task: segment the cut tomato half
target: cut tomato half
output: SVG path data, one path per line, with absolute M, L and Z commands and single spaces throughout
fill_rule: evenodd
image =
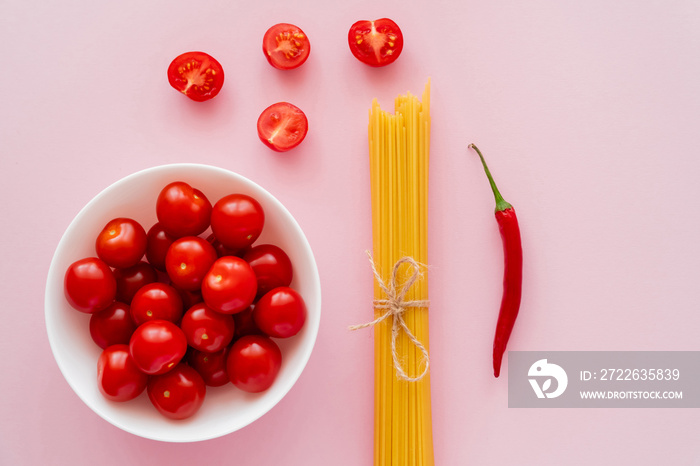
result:
M 208 100 L 216 96 L 222 88 L 224 80 L 224 74 L 223 69 L 219 62 L 209 55 L 203 52 L 187 52 L 180 55 L 173 60 L 170 65 L 167 72 L 168 80 L 172 87 L 181 92 L 191 99 L 199 102 Z
M 395 22 L 387 18 L 383 18 L 378 20 L 370 21 L 364 20 L 354 23 L 349 30 L 348 37 L 349 46 L 352 53 L 358 60 L 370 66 L 377 67 L 385 66 L 394 62 L 399 56 L 403 48 L 403 36 L 401 30 Z
M 257 125 L 258 134 L 261 141 L 266 145 L 275 151 L 282 152 L 292 149 L 300 144 L 304 139 L 308 130 L 308 121 L 306 116 L 302 110 L 295 106 L 287 102 L 280 102 L 272 105 L 264 110 L 261 114 L 258 120 Z
M 285 23 L 281 23 L 273 26 L 265 33 L 263 40 L 263 51 L 268 62 L 274 67 L 278 69 L 285 70 L 296 68 L 302 65 L 308 58 L 310 51 L 310 43 L 307 35 L 298 27 L 294 25 Z

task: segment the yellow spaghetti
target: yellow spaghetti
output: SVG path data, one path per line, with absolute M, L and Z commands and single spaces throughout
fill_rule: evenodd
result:
M 427 264 L 427 225 L 428 175 L 430 132 L 430 82 L 427 83 L 421 100 L 409 93 L 396 98 L 394 115 L 382 110 L 375 98 L 369 113 L 369 143 L 371 186 L 374 265 L 384 284 L 391 283 L 394 265 L 406 255 L 421 264 Z M 387 318 L 375 324 L 375 413 L 374 464 L 378 466 L 433 466 L 433 456 L 430 381 L 425 355 L 416 341 L 428 348 L 428 307 L 417 307 L 428 300 L 427 271 L 422 268 L 420 277 L 407 291 L 404 300 L 415 304 L 404 308 L 401 315 L 409 332 L 402 331 L 392 337 L 392 318 Z M 386 288 L 376 279 L 374 292 L 375 300 L 375 318 L 379 318 L 388 311 L 376 303 L 387 301 Z M 414 273 L 410 267 L 403 264 L 397 268 L 397 289 Z M 392 338 L 395 338 L 396 362 L 392 350 Z M 397 364 L 407 377 L 398 376 Z

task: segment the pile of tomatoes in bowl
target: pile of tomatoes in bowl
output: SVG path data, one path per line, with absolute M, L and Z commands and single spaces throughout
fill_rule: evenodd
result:
M 175 181 L 164 187 L 155 200 L 156 219 L 147 232 L 137 220 L 127 217 L 115 217 L 93 232 L 92 255 L 72 262 L 63 273 L 63 298 L 73 309 L 89 315 L 89 334 L 94 345 L 102 350 L 92 370 L 97 366 L 97 386 L 101 395 L 111 405 L 122 405 L 146 392 L 149 400 L 159 413 L 170 419 L 184 419 L 195 415 L 202 406 L 208 387 L 228 386 L 216 390 L 231 390 L 251 394 L 267 392 L 276 383 L 286 351 L 279 343 L 285 340 L 303 340 L 291 347 L 292 354 L 303 348 L 303 358 L 293 354 L 294 374 L 284 376 L 283 385 L 265 409 L 269 409 L 291 387 L 308 357 L 317 329 L 316 303 L 312 303 L 312 337 L 309 344 L 308 335 L 294 338 L 305 326 L 308 313 L 304 298 L 292 285 L 295 271 L 290 258 L 281 247 L 258 240 L 266 223 L 265 212 L 254 196 L 240 193 L 225 194 L 212 204 L 204 193 L 185 182 Z M 308 269 L 307 254 L 301 253 L 301 270 Z M 270 228 L 277 230 L 286 228 L 276 218 Z M 52 347 L 61 367 L 58 349 L 52 341 Z M 51 339 L 53 325 L 46 319 Z M 277 237 L 280 231 L 272 231 L 271 238 Z M 49 288 L 47 284 L 47 318 Z
M 95 239 L 96 257 L 83 258 L 71 264 L 65 273 L 64 288 L 66 299 L 75 310 L 90 314 L 90 334 L 97 345 L 104 349 L 98 360 L 97 381 L 102 394 L 111 401 L 129 401 L 147 390 L 149 399 L 161 414 L 172 419 L 185 419 L 195 414 L 203 403 L 207 385 L 220 386 L 230 382 L 241 390 L 254 393 L 264 391 L 273 384 L 281 365 L 281 351 L 272 338 L 293 338 L 301 329 L 306 319 L 306 308 L 302 296 L 290 287 L 293 271 L 290 259 L 282 249 L 272 244 L 253 245 L 262 232 L 265 216 L 261 205 L 249 195 L 234 193 L 223 197 L 213 205 L 202 192 L 179 180 L 164 186 L 155 205 L 158 221 L 147 231 L 134 219 L 121 217 L 110 220 Z M 212 232 L 205 240 L 200 235 L 211 227 Z

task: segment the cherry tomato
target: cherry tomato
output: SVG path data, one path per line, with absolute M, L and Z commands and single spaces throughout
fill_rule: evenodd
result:
M 116 281 L 112 272 L 108 265 L 98 258 L 90 257 L 76 261 L 69 266 L 64 277 L 64 293 L 70 305 L 77 310 L 86 313 L 93 313 L 105 309 L 114 301 L 116 294 Z
M 181 329 L 171 322 L 162 320 L 153 320 L 140 325 L 135 331 L 130 340 L 129 349 L 134 361 L 139 369 L 149 375 L 162 374 L 172 369 L 185 355 L 187 348 L 187 340 Z
M 156 213 L 159 221 L 166 233 L 175 238 L 187 236 L 196 236 L 208 229 L 212 210 L 211 203 L 201 191 L 195 189 L 185 182 L 178 181 L 169 184 L 160 192 L 156 204 Z
M 139 289 L 148 284 L 158 281 L 158 276 L 154 267 L 144 261 L 125 269 L 115 269 L 113 273 L 116 280 L 117 289 L 116 294 L 116 299 L 121 302 L 130 304 L 134 296 Z
M 370 66 L 377 67 L 385 66 L 394 62 L 400 55 L 403 48 L 403 35 L 400 29 L 396 23 L 387 17 L 373 21 L 364 20 L 354 23 L 351 27 L 348 34 L 348 40 L 351 52 L 360 61 Z
M 298 27 L 291 24 L 282 23 L 272 26 L 265 34 L 263 40 L 263 51 L 265 56 L 270 64 L 277 69 L 286 70 L 296 68 L 300 66 L 307 60 L 310 50 L 310 43 L 307 35 Z
M 208 242 L 201 238 L 193 236 L 186 236 L 179 239 L 172 243 L 166 255 L 166 270 L 173 284 L 185 290 L 192 291 L 200 290 L 202 280 L 209 269 L 218 257 L 214 247 Z
M 232 316 L 220 313 L 213 310 L 204 303 L 200 303 L 195 305 L 187 311 L 183 317 L 180 326 L 186 336 L 188 344 L 193 348 L 197 350 L 209 353 L 217 352 L 227 347 L 234 337 L 235 323 Z
M 269 388 L 273 383 L 281 367 L 281 353 L 279 347 L 269 338 L 264 336 L 251 335 L 243 337 L 235 342 L 229 351 L 227 359 L 227 372 L 232 383 L 241 390 L 252 393 L 259 393 Z
M 136 265 L 141 259 L 146 251 L 147 239 L 146 231 L 139 223 L 132 219 L 128 218 L 115 218 L 107 223 L 98 236 L 95 244 L 98 257 L 111 267 L 118 268 L 127 268 Z
M 194 305 L 203 302 L 203 298 L 200 290 L 188 291 L 190 290 L 184 290 L 176 286 L 174 287 L 180 296 L 182 300 L 183 305 L 183 309 L 189 309 Z
M 213 234 L 212 234 L 207 237 L 207 241 L 213 246 L 216 252 L 218 257 L 233 256 L 242 257 L 243 252 L 247 249 L 236 249 L 228 248 L 221 243 Z
M 278 152 L 285 152 L 292 149 L 300 144 L 304 139 L 308 131 L 308 121 L 306 116 L 303 111 L 291 103 L 285 102 L 278 102 L 266 108 L 259 117 L 257 123 L 258 136 L 263 143 L 271 149 Z
M 261 297 L 269 291 L 277 287 L 290 285 L 293 277 L 292 264 L 287 254 L 280 248 L 274 245 L 264 244 L 253 247 L 244 254 L 243 258 L 252 268 L 257 278 L 257 297 Z
M 149 263 L 158 270 L 165 272 L 165 259 L 167 251 L 176 238 L 172 237 L 171 235 L 167 234 L 160 223 L 155 223 L 149 230 L 147 234 L 147 242 L 146 257 Z
M 291 288 L 287 287 L 280 287 L 274 289 L 263 296 L 255 306 L 253 313 L 253 318 L 257 326 L 266 334 L 272 337 L 281 338 L 287 338 L 296 335 L 301 329 L 306 319 L 306 307 L 303 299 L 300 294 Z
M 151 283 L 138 290 L 133 299 L 131 305 L 131 316 L 136 325 L 140 325 L 147 321 L 160 320 L 165 320 L 174 323 L 178 323 L 183 314 L 183 305 L 182 300 L 178 292 L 171 286 L 161 283 Z
M 253 303 L 256 295 L 257 285 L 255 274 L 252 269 L 243 259 L 232 256 L 226 256 L 216 260 L 206 275 L 202 284 L 202 293 L 204 301 L 213 310 L 226 314 L 233 314 L 244 310 Z
M 103 396 L 109 400 L 121 402 L 130 400 L 135 398 L 143 392 L 148 382 L 148 377 L 145 373 L 141 372 L 134 362 L 129 352 L 129 347 L 124 344 L 111 345 L 103 351 L 98 359 L 97 370 L 97 375 L 98 387 Z
M 229 382 L 229 378 L 226 369 L 226 362 L 229 348 L 227 347 L 215 353 L 208 353 L 196 350 L 192 350 L 188 357 L 188 364 L 196 370 L 202 377 L 206 385 L 214 387 L 223 386 Z
M 186 52 L 175 58 L 171 63 L 167 71 L 168 81 L 172 87 L 181 92 L 194 101 L 200 102 L 208 100 L 216 96 L 220 91 L 223 85 L 224 79 L 224 74 L 223 69 L 219 62 L 211 56 L 203 52 Z
M 89 331 L 94 342 L 103 349 L 116 344 L 128 344 L 136 326 L 131 317 L 130 310 L 128 305 L 120 302 L 114 302 L 110 306 L 103 310 L 92 314 L 89 323 Z
M 163 415 L 171 419 L 179 420 L 191 417 L 200 409 L 206 394 L 206 386 L 203 379 L 197 371 L 183 363 L 178 365 L 168 373 L 152 377 L 148 383 L 147 392 L 150 400 L 156 409 Z
M 235 326 L 234 338 L 239 338 L 246 335 L 263 335 L 263 333 L 257 326 L 253 318 L 253 307 L 249 307 L 244 310 L 233 315 Z
M 244 194 L 232 194 L 222 198 L 214 205 L 211 216 L 211 227 L 214 235 L 226 248 L 237 249 L 247 248 L 259 237 L 264 225 L 264 212 L 261 205 L 253 198 Z

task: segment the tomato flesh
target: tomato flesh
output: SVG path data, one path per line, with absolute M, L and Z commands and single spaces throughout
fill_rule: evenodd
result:
M 270 106 L 263 111 L 260 116 L 257 123 L 258 136 L 263 143 L 274 151 L 283 152 L 290 150 L 299 145 L 304 139 L 308 131 L 308 121 L 306 116 L 302 110 L 290 103 L 286 102 L 279 102 Z
M 285 70 L 296 68 L 302 65 L 308 58 L 310 51 L 310 43 L 307 35 L 298 27 L 294 25 L 285 23 L 281 23 L 273 26 L 265 33 L 263 40 L 263 51 L 268 62 L 274 67 L 278 69 Z
M 399 56 L 403 48 L 403 35 L 400 29 L 396 23 L 387 17 L 373 21 L 362 20 L 353 24 L 350 29 L 348 35 L 348 41 L 352 54 L 360 61 L 370 66 L 377 67 L 385 66 L 394 62 Z
M 172 87 L 181 92 L 192 100 L 200 102 L 208 100 L 216 96 L 220 91 L 223 85 L 224 79 L 224 73 L 221 64 L 211 56 L 203 52 L 187 52 L 180 55 L 173 60 L 170 65 L 167 72 L 168 80 Z

